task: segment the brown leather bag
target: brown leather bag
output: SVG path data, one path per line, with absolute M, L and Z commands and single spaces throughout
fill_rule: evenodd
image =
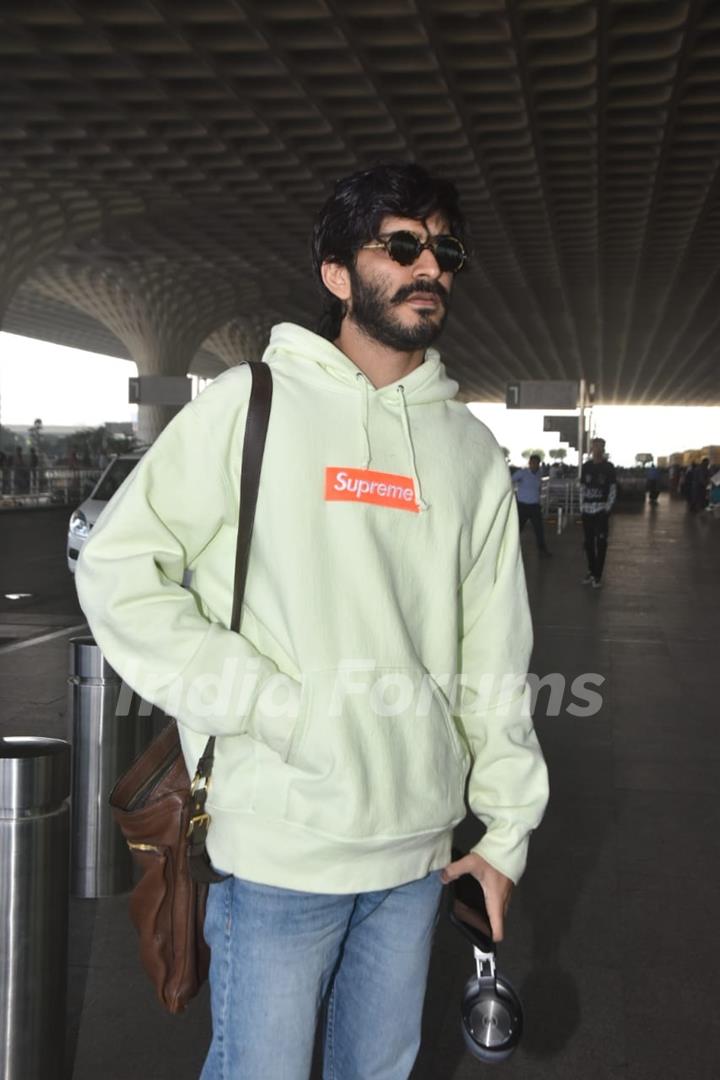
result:
M 111 796 L 114 816 L 130 848 L 140 879 L 131 892 L 129 903 L 130 916 L 138 932 L 141 961 L 153 982 L 160 1001 L 172 1013 L 181 1012 L 207 978 L 209 963 L 209 951 L 202 932 L 208 884 L 194 881 L 188 865 L 187 836 L 191 811 L 189 778 L 180 748 L 177 726 L 173 720 L 160 734 L 115 786 Z
M 163 1006 L 172 1013 L 182 1012 L 208 976 L 209 950 L 202 934 L 208 885 L 223 879 L 210 865 L 205 845 L 210 819 L 204 808 L 213 764 L 215 739 L 209 738 L 191 784 L 185 765 L 176 724 L 172 719 L 115 785 L 110 797 L 113 815 L 128 844 L 140 877 L 129 898 L 130 916 L 139 934 L 141 960 Z M 266 364 L 250 364 L 252 383 L 243 448 L 239 519 L 231 629 L 238 632 L 263 455 L 272 398 L 272 376 Z

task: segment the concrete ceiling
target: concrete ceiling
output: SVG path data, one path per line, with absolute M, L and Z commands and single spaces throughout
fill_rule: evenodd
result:
M 720 403 L 720 4 L 711 2 L 627 0 L 587 3 L 574 0 L 267 0 L 93 0 L 0 2 L 0 310 L 7 330 L 127 356 L 154 334 L 158 350 L 209 372 L 230 361 L 237 347 L 253 351 L 274 319 L 289 318 L 313 325 L 316 298 L 307 267 L 310 224 L 334 177 L 376 160 L 412 158 L 457 181 L 475 241 L 472 269 L 459 280 L 442 354 L 467 396 L 498 400 L 510 378 L 579 378 L 595 381 L 601 402 Z

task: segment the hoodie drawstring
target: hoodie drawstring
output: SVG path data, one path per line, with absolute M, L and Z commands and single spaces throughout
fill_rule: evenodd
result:
M 420 512 L 424 512 L 428 509 L 428 505 L 423 498 L 420 484 L 410 426 L 404 389 L 404 385 L 399 385 L 397 389 L 401 406 L 401 419 L 406 443 L 409 453 L 412 475 L 415 486 L 417 502 Z
M 361 381 L 362 389 L 361 412 L 361 425 L 364 436 L 365 448 L 365 459 L 362 468 L 368 469 L 371 461 L 371 449 L 369 435 L 369 390 L 368 381 L 362 373 L 358 371 L 356 378 Z
M 401 383 L 397 388 L 400 405 L 400 415 L 405 441 L 409 454 L 411 473 L 415 488 L 417 505 L 420 512 L 426 511 L 428 506 L 423 497 L 417 466 L 405 395 L 404 387 Z M 369 382 L 362 372 L 358 372 L 356 377 L 360 382 L 362 388 L 360 421 L 364 439 L 365 456 L 362 468 L 368 469 L 372 459 L 372 455 L 369 431 Z

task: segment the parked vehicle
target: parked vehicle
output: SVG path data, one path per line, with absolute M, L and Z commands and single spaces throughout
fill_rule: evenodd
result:
M 88 496 L 72 514 L 69 523 L 67 542 L 67 561 L 70 572 L 74 573 L 80 552 L 101 512 L 141 458 L 142 452 L 136 452 L 113 457 Z

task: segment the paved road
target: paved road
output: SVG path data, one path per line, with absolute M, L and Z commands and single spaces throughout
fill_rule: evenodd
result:
M 65 616 L 77 623 L 81 618 L 73 577 L 66 565 L 65 548 L 70 507 L 48 509 L 0 511 L 0 622 L 8 622 L 8 615 Z M 30 598 L 19 600 L 7 599 L 7 593 L 31 593 Z
M 719 861 L 713 856 L 720 831 L 717 720 L 717 643 L 720 638 L 718 524 L 663 498 L 656 511 L 619 513 L 614 522 L 604 590 L 583 589 L 582 531 L 572 524 L 562 536 L 551 535 L 554 558 L 540 561 L 529 533 L 522 538 L 537 641 L 531 670 L 544 677 L 554 674 L 569 689 L 583 672 L 602 675 L 602 708 L 591 716 L 569 711 L 570 689 L 556 710 L 544 690 L 534 717 L 550 769 L 552 797 L 546 817 L 532 843 L 528 869 L 512 903 L 500 957 L 502 973 L 515 982 L 525 1005 L 526 1026 L 520 1048 L 496 1075 L 507 1080 L 719 1080 L 720 1027 L 714 1002 L 720 1000 Z M 206 990 L 182 1019 L 163 1014 L 141 969 L 125 895 L 94 901 L 73 901 L 71 916 L 67 1076 L 77 1080 L 126 1080 L 137 1075 L 159 1080 L 197 1079 L 210 1032 Z M 57 511 L 0 515 L 0 570 L 16 589 L 26 582 L 35 595 L 23 617 L 28 623 L 71 626 L 78 613 L 72 583 L 63 563 L 65 514 Z M 70 722 L 66 684 L 70 636 L 51 636 L 0 650 L 0 733 L 68 737 Z M 421 1051 L 412 1080 L 479 1080 L 492 1072 L 465 1054 L 459 1030 L 459 1000 L 472 966 L 472 953 L 445 918 L 440 920 L 433 953 Z M 470 818 L 456 832 L 458 846 L 468 848 L 478 837 L 478 825 Z M 0 631 L 21 620 L 2 605 Z

